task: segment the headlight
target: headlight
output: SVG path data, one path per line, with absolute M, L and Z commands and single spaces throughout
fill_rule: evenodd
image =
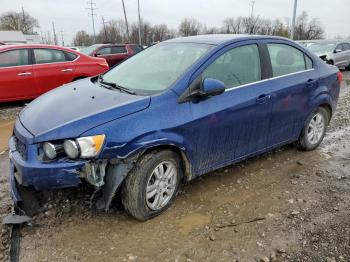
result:
M 70 158 L 75 159 L 79 157 L 82 158 L 90 158 L 94 157 L 98 155 L 102 149 L 103 144 L 105 140 L 105 135 L 98 135 L 94 136 L 86 137 L 79 138 L 74 141 L 75 140 L 66 140 L 64 143 L 64 149 L 66 153 Z
M 69 158 L 75 159 L 79 157 L 79 147 L 76 141 L 72 140 L 67 140 L 65 141 L 64 142 L 64 149 Z
M 43 150 L 45 154 L 48 158 L 52 160 L 53 159 L 57 157 L 57 150 L 55 145 L 51 143 L 47 142 L 43 144 Z

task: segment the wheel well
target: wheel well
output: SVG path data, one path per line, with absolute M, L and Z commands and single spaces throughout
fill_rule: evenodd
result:
M 334 61 L 331 59 L 326 62 L 329 64 L 334 65 Z
M 147 154 L 151 152 L 158 151 L 166 150 L 170 150 L 174 152 L 179 156 L 181 160 L 181 164 L 184 172 L 184 180 L 187 181 L 191 180 L 192 174 L 191 169 L 191 165 L 185 152 L 176 146 L 172 145 L 158 145 L 160 146 L 156 146 L 146 149 L 139 157 L 143 155 Z
M 332 117 L 332 108 L 329 104 L 325 103 L 324 104 L 320 104 L 322 105 L 318 106 L 323 108 L 328 112 L 329 120 L 330 121 Z

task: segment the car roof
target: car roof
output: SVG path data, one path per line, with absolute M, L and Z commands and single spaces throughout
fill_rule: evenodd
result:
M 43 48 L 56 49 L 65 51 L 77 54 L 77 55 L 81 55 L 78 52 L 72 49 L 65 47 L 53 45 L 39 44 L 17 44 L 15 45 L 0 45 L 0 51 L 10 50 L 14 49 L 33 48 Z
M 183 42 L 184 43 L 192 43 L 205 44 L 218 45 L 226 43 L 234 42 L 243 40 L 258 39 L 273 39 L 286 40 L 286 38 L 280 37 L 261 35 L 254 35 L 234 34 L 211 34 L 207 35 L 201 35 L 177 38 L 165 41 L 165 42 L 170 43 L 172 42 L 177 43 Z

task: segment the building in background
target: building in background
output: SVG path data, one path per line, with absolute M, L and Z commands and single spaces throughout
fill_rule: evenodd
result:
M 0 42 L 2 42 L 6 44 L 40 44 L 41 42 L 40 36 L 37 34 L 24 34 L 20 31 L 0 31 Z

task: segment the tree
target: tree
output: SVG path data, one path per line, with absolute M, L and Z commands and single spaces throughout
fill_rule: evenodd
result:
M 312 18 L 310 21 L 307 12 L 303 12 L 297 19 L 295 28 L 295 32 L 294 39 L 297 40 L 307 40 L 322 39 L 324 36 L 324 30 L 322 26 L 317 18 Z
M 26 12 L 22 11 L 24 12 L 8 12 L 0 16 L 0 29 L 3 30 L 10 30 L 21 31 L 25 34 L 31 34 L 35 33 L 35 29 L 39 28 L 38 20 L 30 15 Z
M 86 31 L 82 30 L 83 31 L 78 31 L 75 36 L 73 40 L 74 45 L 77 46 L 88 46 L 92 45 L 93 41 L 92 36 L 89 35 Z
M 121 43 L 127 41 L 125 24 L 123 20 L 119 19 L 120 20 L 112 20 L 106 23 L 103 27 L 99 32 L 97 36 L 97 42 L 100 43 L 106 42 Z
M 189 36 L 201 34 L 200 33 L 203 27 L 203 25 L 195 19 L 188 19 L 186 18 L 180 23 L 179 28 L 179 34 L 182 36 Z

